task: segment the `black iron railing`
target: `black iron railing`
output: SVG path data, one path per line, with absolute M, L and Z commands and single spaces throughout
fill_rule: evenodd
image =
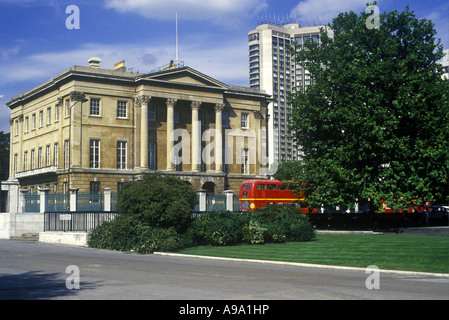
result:
M 44 231 L 64 231 L 62 232 L 73 231 L 86 232 L 90 231 L 94 229 L 103 223 L 111 221 L 117 216 L 117 212 L 107 212 L 103 211 L 95 212 L 72 212 L 63 211 L 59 212 L 44 212 Z

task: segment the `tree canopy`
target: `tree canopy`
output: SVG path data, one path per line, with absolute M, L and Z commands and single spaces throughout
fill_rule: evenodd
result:
M 441 42 L 435 39 L 436 32 L 432 22 L 426 19 L 419 19 L 407 8 L 402 12 L 395 11 L 380 14 L 380 28 L 368 28 L 366 22 L 370 15 L 364 12 L 358 15 L 353 12 L 338 14 L 327 30 L 320 30 L 320 46 L 310 42 L 297 55 L 297 60 L 310 73 L 312 84 L 304 90 L 300 90 L 291 96 L 292 109 L 291 120 L 294 139 L 301 148 L 304 155 L 299 179 L 307 185 L 297 184 L 300 188 L 306 188 L 307 201 L 310 206 L 335 206 L 340 205 L 353 206 L 356 199 L 369 199 L 374 208 L 380 208 L 382 200 L 395 209 L 407 208 L 411 200 L 422 201 L 448 200 L 449 188 L 449 82 L 442 79 L 442 67 L 438 62 L 443 56 Z
M 9 154 L 10 137 L 9 133 L 5 133 L 2 131 L 0 131 L 0 179 L 3 180 L 7 180 L 9 176 Z

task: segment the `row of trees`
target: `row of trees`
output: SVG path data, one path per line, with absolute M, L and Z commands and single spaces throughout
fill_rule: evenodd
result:
M 310 72 L 312 83 L 307 89 L 291 95 L 290 103 L 292 104 L 291 123 L 295 142 L 302 148 L 303 161 L 281 164 L 276 177 L 282 179 L 293 179 L 307 184 L 296 183 L 297 190 L 306 192 L 306 202 L 310 207 L 331 206 L 346 206 L 353 207 L 355 199 L 370 199 L 373 210 L 381 207 L 381 199 L 395 209 L 404 209 L 412 199 L 419 201 L 449 201 L 449 82 L 442 79 L 442 67 L 438 62 L 443 56 L 441 41 L 435 39 L 436 32 L 431 20 L 417 19 L 408 7 L 402 12 L 393 11 L 381 14 L 379 28 L 367 28 L 366 24 L 369 14 L 342 13 L 335 18 L 330 26 L 334 37 L 321 30 L 321 44 L 307 43 L 305 49 L 297 54 L 297 60 Z

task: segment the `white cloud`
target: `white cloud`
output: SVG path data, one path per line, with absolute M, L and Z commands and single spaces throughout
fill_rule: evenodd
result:
M 167 0 L 163 1 L 159 0 L 106 0 L 106 7 L 117 10 L 119 12 L 132 12 L 137 13 L 147 18 L 162 20 L 169 20 L 174 18 L 177 11 L 180 19 L 197 20 L 208 20 L 220 23 L 229 22 L 250 15 L 255 14 L 268 7 L 267 6 L 266 0 L 210 0 L 206 1 L 202 0 Z
M 367 0 L 342 0 L 338 1 L 332 0 L 305 0 L 300 2 L 291 12 L 291 16 L 296 17 L 299 22 L 305 26 L 308 24 L 326 24 L 331 23 L 333 18 L 337 17 L 340 12 L 348 12 L 352 10 L 358 14 L 366 8 Z
M 23 83 L 23 92 L 33 88 L 27 86 L 36 86 L 58 75 L 65 70 L 75 65 L 88 66 L 88 59 L 95 56 L 103 59 L 99 67 L 107 69 L 113 69 L 115 63 L 125 59 L 126 68 L 132 68 L 132 72 L 148 73 L 157 68 L 169 63 L 170 60 L 175 59 L 175 47 L 169 40 L 165 43 L 158 41 L 157 45 L 153 43 L 149 43 L 144 46 L 140 43 L 126 44 L 112 43 L 108 44 L 92 43 L 85 44 L 75 49 L 67 51 L 53 51 L 20 57 L 21 63 L 7 64 L 0 64 L 0 85 Z M 241 41 L 220 42 L 220 46 L 211 46 L 207 41 L 197 42 L 182 46 L 180 52 L 180 59 L 188 66 L 226 83 L 238 85 L 243 85 L 247 78 L 247 47 L 246 38 L 242 37 Z

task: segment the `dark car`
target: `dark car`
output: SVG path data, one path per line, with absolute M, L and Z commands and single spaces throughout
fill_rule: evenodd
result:
M 429 225 L 448 225 L 448 210 L 446 207 L 440 206 L 436 206 L 431 208 L 430 209 L 426 215 L 426 223 Z

